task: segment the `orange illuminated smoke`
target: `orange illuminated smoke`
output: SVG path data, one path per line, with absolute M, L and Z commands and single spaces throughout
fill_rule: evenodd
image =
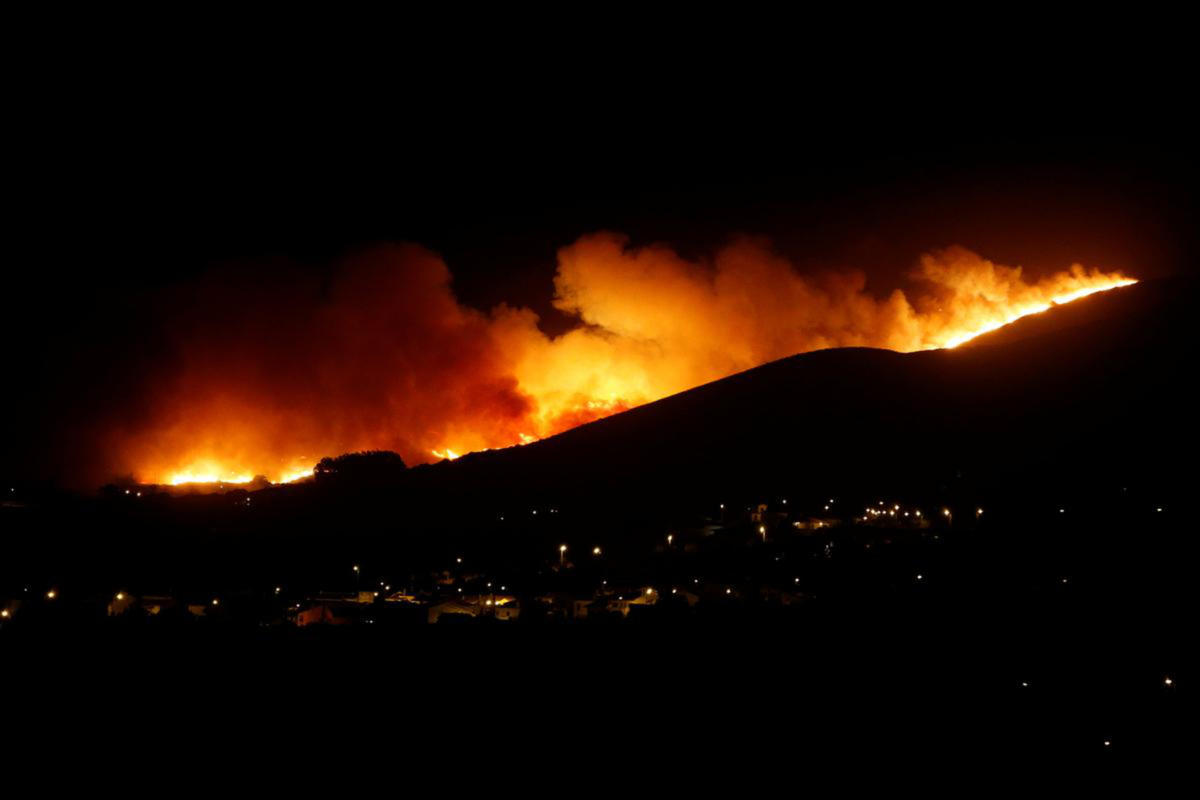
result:
M 608 233 L 585 236 L 559 252 L 553 304 L 581 324 L 561 336 L 546 336 L 531 310 L 502 306 L 485 313 L 459 304 L 450 288 L 450 271 L 438 256 L 417 246 L 388 246 L 355 256 L 328 283 L 291 281 L 268 287 L 231 285 L 229 276 L 196 286 L 188 307 L 213 308 L 212 316 L 190 316 L 167 333 L 175 355 L 167 376 L 146 388 L 145 413 L 136 424 L 113 428 L 103 448 L 114 455 L 110 474 L 130 474 L 143 482 L 246 484 L 260 478 L 277 484 L 308 477 L 319 457 L 360 450 L 394 449 L 410 464 L 457 458 L 466 453 L 530 443 L 581 424 L 783 357 L 830 347 L 867 346 L 906 352 L 954 347 L 1029 314 L 1136 281 L 1120 273 L 1074 267 L 1036 280 L 957 246 L 922 256 L 907 288 L 876 296 L 860 271 L 802 274 L 761 240 L 742 238 L 705 260 L 688 260 L 666 246 L 631 247 L 624 237 Z

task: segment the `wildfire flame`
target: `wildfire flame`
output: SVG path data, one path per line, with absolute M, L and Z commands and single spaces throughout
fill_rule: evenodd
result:
M 802 275 L 760 240 L 738 240 L 709 261 L 690 261 L 664 246 L 634 248 L 616 234 L 594 234 L 560 250 L 554 305 L 581 320 L 580 326 L 558 337 L 544 335 L 532 310 L 500 306 L 487 314 L 461 305 L 449 290 L 450 272 L 436 255 L 414 246 L 380 248 L 345 265 L 330 288 L 314 284 L 273 288 L 270 295 L 216 283 L 196 290 L 220 314 L 196 319 L 172 334 L 178 361 L 172 381 L 147 388 L 150 411 L 137 427 L 113 429 L 106 448 L 116 455 L 113 471 L 126 470 L 143 482 L 245 484 L 261 476 L 276 484 L 309 477 L 316 460 L 295 453 L 330 455 L 369 449 L 395 449 L 410 463 L 457 458 L 466 453 L 529 443 L 596 419 L 792 354 L 831 347 L 870 346 L 906 352 L 954 347 L 1030 314 L 1137 281 L 1122 274 L 1075 267 L 1037 280 L 957 247 L 924 255 L 912 277 L 916 291 L 895 290 L 881 300 L 867 291 L 865 275 L 855 272 Z
M 181 486 L 191 484 L 249 484 L 255 480 L 256 475 L 243 471 L 229 470 L 211 459 L 198 462 L 192 462 L 188 467 L 168 475 L 161 483 L 173 486 Z M 293 467 L 270 476 L 264 474 L 262 477 L 274 484 L 286 484 L 306 479 L 313 476 L 313 467 Z
M 973 339 L 1012 323 L 1021 318 L 1046 311 L 1056 305 L 1063 305 L 1096 293 L 1137 283 L 1135 279 L 1121 278 L 1113 279 L 1056 295 L 1044 302 L 1036 301 L 1016 305 L 997 311 L 996 317 L 973 330 L 947 338 L 941 346 L 945 348 L 953 348 Z

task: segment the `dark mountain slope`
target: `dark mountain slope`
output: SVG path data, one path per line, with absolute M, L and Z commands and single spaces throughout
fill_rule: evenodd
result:
M 1178 456 L 1190 456 L 1196 444 L 1192 380 L 1194 337 L 1188 329 L 1196 296 L 1194 284 L 1163 282 L 1125 288 L 1057 308 L 956 350 L 904 354 L 870 349 L 834 349 L 783 359 L 527 446 L 467 456 L 456 462 L 418 469 L 408 478 L 424 491 L 495 498 L 585 496 L 603 503 L 804 486 L 822 491 L 846 486 L 926 484 L 968 474 L 984 484 L 1092 481 L 1103 477 L 1172 480 L 1182 477 L 1173 464 Z

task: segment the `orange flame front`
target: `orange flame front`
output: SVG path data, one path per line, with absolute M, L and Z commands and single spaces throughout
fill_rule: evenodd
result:
M 395 449 L 410 463 L 456 458 L 468 452 L 530 443 L 587 422 L 795 353 L 840 346 L 871 346 L 906 352 L 956 346 L 1017 319 L 1098 292 L 1135 283 L 1131 277 L 1074 267 L 1037 280 L 1026 280 L 1021 269 L 997 265 L 957 246 L 925 255 L 912 275 L 915 292 L 893 291 L 881 300 L 867 291 L 865 275 L 852 271 L 803 276 L 761 240 L 741 239 L 704 261 L 689 261 L 665 246 L 634 248 L 620 235 L 595 233 L 559 251 L 555 306 L 581 320 L 579 327 L 555 338 L 542 333 L 532 310 L 501 306 L 486 314 L 459 304 L 449 289 L 450 273 L 439 257 L 415 246 L 382 247 L 345 264 L 331 288 L 299 286 L 279 298 L 226 299 L 218 319 L 202 319 L 174 337 L 179 359 L 170 382 L 153 384 L 151 411 L 138 425 L 114 429 L 109 436 L 115 471 L 127 471 L 140 481 L 166 483 L 246 483 L 261 475 L 276 484 L 307 477 L 319 456 L 366 449 Z

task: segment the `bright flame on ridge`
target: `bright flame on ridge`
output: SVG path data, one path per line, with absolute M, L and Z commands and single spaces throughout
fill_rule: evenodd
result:
M 998 317 L 975 330 L 951 337 L 943 344 L 944 348 L 954 348 L 979 336 L 999 329 L 1026 316 L 1044 312 L 1057 305 L 1063 305 L 1093 294 L 1135 284 L 1136 279 L 1119 278 L 1105 284 L 1086 287 L 1055 296 L 1045 302 L 1035 302 L 1001 311 Z

